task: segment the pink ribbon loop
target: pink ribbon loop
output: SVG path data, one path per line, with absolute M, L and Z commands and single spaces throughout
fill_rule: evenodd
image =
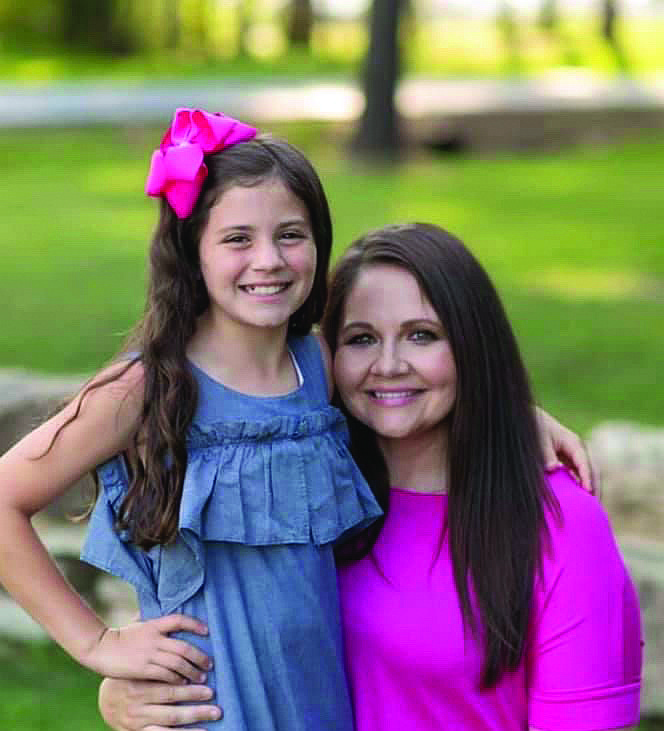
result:
M 253 139 L 257 133 L 256 129 L 222 114 L 211 114 L 200 109 L 178 108 L 158 150 L 153 153 L 145 190 L 147 195 L 165 197 L 179 219 L 187 217 L 193 209 L 208 171 L 203 156 L 219 151 L 236 144 Z

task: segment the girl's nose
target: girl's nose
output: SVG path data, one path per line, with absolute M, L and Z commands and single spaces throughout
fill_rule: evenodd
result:
M 259 271 L 269 271 L 283 267 L 284 260 L 279 245 L 271 239 L 267 238 L 256 242 L 254 249 L 252 261 L 252 269 Z
M 377 357 L 371 367 L 371 372 L 375 375 L 386 377 L 391 377 L 404 374 L 408 372 L 408 364 L 401 356 L 398 347 L 385 343 L 380 349 Z

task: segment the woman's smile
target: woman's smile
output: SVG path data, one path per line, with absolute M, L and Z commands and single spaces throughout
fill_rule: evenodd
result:
M 454 358 L 442 323 L 413 276 L 409 272 L 394 265 L 373 264 L 361 270 L 348 295 L 340 328 L 334 362 L 335 380 L 341 397 L 351 414 L 371 428 L 381 439 L 397 439 L 418 438 L 435 430 L 442 430 L 444 421 L 453 408 L 456 397 L 456 370 Z

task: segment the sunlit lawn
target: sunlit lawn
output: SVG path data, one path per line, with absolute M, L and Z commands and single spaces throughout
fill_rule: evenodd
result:
M 444 158 L 414 160 L 397 169 L 377 171 L 352 166 L 332 145 L 314 141 L 327 139 L 323 129 L 285 131 L 308 150 L 323 177 L 334 212 L 337 252 L 365 229 L 389 222 L 419 219 L 439 223 L 462 236 L 483 261 L 501 289 L 520 339 L 541 402 L 576 429 L 586 430 L 602 419 L 619 418 L 663 424 L 664 383 L 659 375 L 664 358 L 664 221 L 661 215 L 661 170 L 664 159 L 664 139 L 656 138 L 611 147 L 578 149 L 556 154 L 478 159 Z M 3 295 L 3 326 L 0 330 L 0 366 L 75 373 L 92 371 L 111 356 L 142 309 L 145 253 L 157 207 L 141 192 L 149 153 L 159 136 L 157 130 L 140 128 L 98 128 L 77 130 L 0 131 L 0 240 L 4 243 L 1 288 Z

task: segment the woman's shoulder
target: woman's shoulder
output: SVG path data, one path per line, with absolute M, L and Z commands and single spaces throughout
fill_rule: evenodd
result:
M 619 554 L 609 516 L 598 498 L 587 492 L 564 467 L 547 474 L 547 480 L 553 499 L 552 505 L 548 507 L 546 519 L 551 547 L 558 562 L 571 558 L 575 561 L 595 561 Z

